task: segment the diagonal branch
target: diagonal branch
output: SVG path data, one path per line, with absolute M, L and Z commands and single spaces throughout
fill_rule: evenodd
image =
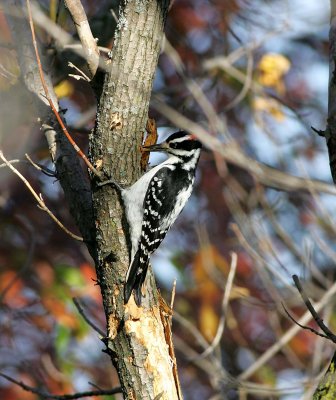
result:
M 294 325 L 274 344 L 261 356 L 249 367 L 241 374 L 239 375 L 239 379 L 244 380 L 248 379 L 252 375 L 262 366 L 268 361 L 279 351 L 298 333 L 301 328 L 297 325 Z M 317 312 L 323 309 L 326 305 L 330 304 L 336 293 L 336 283 L 334 283 L 328 290 L 320 300 L 314 307 Z M 299 320 L 298 322 L 303 325 L 309 322 L 312 318 L 311 312 L 307 311 Z
M 84 55 L 87 62 L 88 67 L 92 77 L 94 77 L 96 73 L 98 67 L 99 61 L 99 52 L 96 40 L 93 36 L 89 25 L 85 11 L 82 5 L 80 0 L 66 0 L 65 2 L 68 9 L 74 22 L 79 37 L 82 44 L 83 48 Z
M 295 284 L 307 308 L 311 314 L 317 324 L 320 328 L 325 334 L 325 337 L 332 341 L 332 342 L 336 343 L 336 335 L 334 335 L 332 331 L 327 327 L 317 313 L 310 301 L 302 286 L 300 281 L 297 275 L 293 275 L 292 277 Z
M 28 385 L 21 381 L 19 381 L 1 372 L 0 371 L 0 376 L 9 381 L 19 386 L 26 391 L 36 394 L 41 397 L 45 399 L 64 400 L 72 400 L 79 399 L 85 397 L 101 396 L 110 395 L 121 393 L 121 388 L 117 387 L 113 389 L 105 390 L 88 391 L 71 394 L 55 395 L 49 393 L 35 388 Z
M 63 230 L 70 236 L 74 239 L 79 241 L 83 241 L 83 238 L 80 237 L 74 234 L 65 227 L 51 211 L 46 205 L 43 199 L 41 193 L 39 196 L 36 192 L 32 187 L 26 178 L 7 160 L 3 154 L 1 150 L 0 153 L 0 157 L 3 161 L 21 180 L 26 186 L 38 203 L 39 207 L 49 215 L 59 227 Z
M 88 317 L 83 309 L 83 308 L 79 299 L 75 297 L 74 296 L 73 301 L 79 313 L 83 318 L 87 324 L 93 328 L 101 337 L 105 337 L 105 333 L 94 324 Z
M 323 334 L 322 334 L 313 328 L 305 325 L 303 325 L 296 321 L 295 319 L 289 312 L 286 308 L 284 304 L 282 303 L 283 308 L 286 314 L 292 322 L 293 322 L 300 327 L 305 330 L 308 330 L 313 333 L 321 337 L 328 339 L 330 339 L 327 335 Z
M 313 187 L 316 191 L 336 195 L 336 189 L 334 186 L 322 181 L 308 179 L 294 176 L 257 161 L 249 157 L 240 149 L 236 143 L 223 143 L 215 137 L 209 134 L 206 129 L 199 124 L 189 119 L 165 103 L 157 96 L 155 96 L 151 106 L 173 123 L 179 127 L 196 135 L 208 148 L 222 156 L 226 161 L 243 169 L 250 173 L 258 181 L 267 186 L 286 191 L 293 191 L 295 190 L 306 191 Z
M 54 104 L 54 103 L 49 94 L 49 91 L 45 80 L 41 62 L 38 49 L 37 44 L 34 26 L 30 4 L 30 0 L 26 0 L 27 7 L 29 19 L 29 23 L 31 31 L 32 36 L 32 40 L 37 62 L 42 85 L 44 90 L 45 96 L 63 132 L 77 153 L 83 160 L 91 171 L 98 177 L 100 177 L 100 173 L 96 169 L 90 162 L 86 156 L 74 141 L 69 133 L 62 120 Z
M 230 298 L 230 295 L 237 266 L 237 254 L 232 252 L 231 257 L 231 261 L 229 274 L 228 276 L 224 294 L 222 304 L 222 308 L 221 317 L 218 326 L 216 334 L 211 344 L 199 357 L 205 357 L 214 351 L 220 342 L 221 339 L 224 332 L 225 325 L 228 306 Z
M 42 84 L 31 39 L 27 33 L 29 26 L 25 17 L 26 11 L 19 0 L 13 0 L 10 12 L 6 12 L 6 18 L 9 24 L 16 49 L 21 72 L 22 79 L 26 88 L 32 93 L 37 116 L 41 124 L 43 133 L 47 140 L 51 157 L 56 167 L 57 175 L 64 192 L 71 213 L 87 245 L 91 255 L 95 259 L 96 255 L 94 247 L 94 222 L 90 184 L 75 151 L 63 133 L 56 121 L 54 115 L 51 111 L 47 100 L 44 94 L 44 90 Z M 49 94 L 57 110 L 59 109 L 50 74 L 44 71 L 44 76 Z M 41 61 L 45 69 L 50 63 L 46 52 L 41 52 L 42 56 Z M 32 6 L 35 18 L 35 9 L 34 4 Z

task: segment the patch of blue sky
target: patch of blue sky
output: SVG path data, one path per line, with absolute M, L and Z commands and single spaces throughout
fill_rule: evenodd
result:
M 291 142 L 295 136 L 300 135 L 305 132 L 304 131 L 300 122 L 292 118 L 286 118 L 282 122 L 271 121 L 270 133 L 266 133 L 252 118 L 248 125 L 247 136 L 250 146 L 253 150 L 258 160 L 275 167 L 278 166 L 279 159 L 280 157 L 285 158 L 292 153 L 293 148 Z
M 70 99 L 66 97 L 60 100 L 60 108 L 63 109 L 67 109 L 67 111 L 65 115 L 68 127 L 74 124 L 75 124 L 82 114 L 78 106 Z
M 187 35 L 192 48 L 198 53 L 203 53 L 209 50 L 212 45 L 212 39 L 211 35 L 207 34 L 207 30 L 196 29 L 192 29 Z
M 329 67 L 328 63 L 324 63 L 316 61 L 309 66 L 309 68 L 305 68 L 302 72 L 303 73 L 302 78 L 304 78 L 306 84 L 315 100 L 318 99 L 318 100 L 325 110 L 327 110 L 327 106 L 328 96 L 327 94 L 329 77 Z
M 84 336 L 78 343 L 76 346 L 76 350 L 74 353 L 74 357 L 83 364 L 89 363 L 93 363 L 97 360 L 101 358 L 102 343 L 97 337 L 96 333 L 92 331 L 92 333 Z
M 181 292 L 185 290 L 182 276 L 180 272 L 172 262 L 171 258 L 174 254 L 174 252 L 178 249 L 174 246 L 164 246 L 158 249 L 151 258 L 151 264 L 153 268 L 155 275 L 163 286 L 168 290 L 172 288 L 176 278 L 176 291 Z M 183 250 L 182 246 L 179 250 Z
M 280 396 L 280 400 L 298 400 L 302 398 L 304 393 L 304 384 L 305 376 L 302 372 L 297 369 L 291 368 L 293 369 L 285 369 L 278 373 L 277 376 L 276 388 L 281 391 L 285 393 L 284 395 Z

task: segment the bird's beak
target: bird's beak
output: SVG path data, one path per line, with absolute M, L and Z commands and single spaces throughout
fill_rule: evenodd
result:
M 151 145 L 152 146 L 142 146 L 142 150 L 146 152 L 156 152 L 165 151 L 170 147 L 165 143 L 167 142 L 163 142 L 163 143 Z

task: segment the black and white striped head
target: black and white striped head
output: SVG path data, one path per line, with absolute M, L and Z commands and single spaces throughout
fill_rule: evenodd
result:
M 199 157 L 200 150 L 202 147 L 201 141 L 197 140 L 195 136 L 187 132 L 183 131 L 179 131 L 172 134 L 162 143 L 150 146 L 144 148 L 145 151 L 158 151 L 165 152 L 176 157 L 186 159 L 191 158 L 198 154 Z

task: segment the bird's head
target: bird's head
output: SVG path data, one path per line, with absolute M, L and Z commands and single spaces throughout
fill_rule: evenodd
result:
M 167 138 L 164 142 L 150 146 L 143 146 L 143 150 L 146 151 L 166 152 L 167 153 L 178 157 L 187 158 L 191 157 L 195 154 L 200 152 L 196 150 L 203 148 L 202 147 L 202 143 L 192 134 L 184 131 L 180 131 L 174 133 Z

